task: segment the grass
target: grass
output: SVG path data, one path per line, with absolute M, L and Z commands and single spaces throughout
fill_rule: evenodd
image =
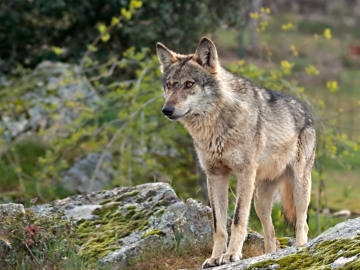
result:
M 126 268 L 128 270 L 136 270 L 143 269 L 152 270 L 185 269 L 199 269 L 204 261 L 211 256 L 212 246 L 212 242 L 207 245 L 199 246 L 195 246 L 182 250 L 172 249 L 174 250 L 154 250 L 150 252 L 145 255 L 141 256 L 135 261 L 131 261 L 131 266 Z
M 347 209 L 356 215 L 360 215 L 360 196 L 359 198 L 360 191 L 360 187 L 358 178 L 360 174 L 360 169 L 358 169 L 353 171 L 347 172 L 344 177 L 344 173 L 340 171 L 332 171 L 330 170 L 325 173 L 325 181 L 327 189 L 327 193 L 329 204 L 329 208 L 334 211 L 338 211 L 343 209 Z
M 329 207 L 332 211 L 338 211 L 343 209 L 347 209 L 356 215 L 360 215 L 360 185 L 359 181 L 360 169 L 359 165 L 360 163 L 360 150 L 351 155 L 342 156 L 341 159 L 345 167 L 341 166 L 337 161 L 333 160 L 327 160 L 325 166 L 327 168 L 324 174 L 324 180 L 326 185 Z

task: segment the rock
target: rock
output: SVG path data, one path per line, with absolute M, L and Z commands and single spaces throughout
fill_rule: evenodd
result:
M 349 210 L 345 209 L 343 210 L 342 210 L 332 213 L 332 216 L 336 217 L 345 216 L 345 217 L 347 216 L 351 216 L 351 212 Z
M 21 204 L 10 203 L 6 204 L 0 204 L 0 223 L 5 217 L 10 216 L 14 217 L 17 215 L 21 213 L 25 213 L 25 210 L 23 205 Z
M 175 247 L 182 248 L 195 244 L 211 242 L 212 236 L 212 213 L 210 208 L 192 199 L 188 199 L 184 204 L 178 197 L 168 183 L 152 183 L 131 187 L 122 187 L 107 191 L 93 192 L 86 195 L 79 195 L 56 201 L 50 204 L 37 206 L 30 208 L 43 215 L 48 215 L 52 213 L 64 212 L 67 217 L 75 220 L 76 228 L 80 237 L 80 253 L 94 259 L 105 265 L 109 264 L 116 265 L 116 268 L 123 267 L 136 257 L 150 249 Z
M 8 106 L 3 106 L 0 121 L 0 127 L 4 128 L 3 136 L 5 140 L 15 137 L 27 130 L 34 130 L 38 128 L 42 128 L 47 130 L 46 136 L 52 136 L 51 130 L 53 125 L 59 125 L 69 123 L 75 118 L 78 112 L 75 102 L 80 102 L 89 106 L 93 106 L 99 99 L 98 95 L 86 84 L 79 73 L 79 66 L 57 62 L 44 61 L 36 67 L 34 71 L 18 80 L 10 82 L 6 87 L 2 89 L 2 101 L 15 105 Z M 51 118 L 51 112 L 56 111 L 57 116 L 56 120 Z M 15 115 L 14 113 L 14 107 L 16 105 L 20 107 Z M 53 133 L 59 136 L 59 130 L 54 130 Z
M 75 191 L 79 193 L 85 193 L 102 190 L 106 185 L 110 183 L 113 178 L 113 169 L 112 164 L 113 158 L 110 152 L 105 152 L 105 153 L 98 171 L 93 182 L 92 178 L 95 171 L 97 164 L 102 154 L 92 153 L 88 154 L 87 156 L 81 159 L 76 160 L 72 167 L 61 175 L 63 176 L 62 180 L 64 188 L 65 188 L 71 191 Z
M 213 270 L 228 269 L 315 269 L 334 269 L 338 268 L 345 269 L 360 269 L 360 218 L 345 221 L 326 231 L 308 243 L 301 247 L 289 247 L 274 253 L 248 259 L 241 260 L 241 261 L 226 265 L 212 268 Z
M 112 269 L 122 269 L 142 256 L 155 250 L 180 249 L 209 245 L 212 241 L 212 213 L 210 208 L 193 199 L 189 199 L 185 202 L 181 201 L 168 183 L 150 183 L 132 187 L 121 187 L 106 191 L 93 192 L 88 194 L 73 196 L 47 204 L 34 206 L 29 208 L 40 217 L 47 217 L 47 220 L 59 220 L 48 218 L 55 214 L 63 213 L 64 216 L 54 215 L 68 220 L 73 230 L 79 236 L 75 239 L 79 250 L 78 254 L 96 265 L 108 267 Z M 263 237 L 255 232 L 250 232 L 244 244 L 243 253 L 244 257 L 251 257 L 234 263 L 213 268 L 214 270 L 225 269 L 330 269 L 360 269 L 360 218 L 341 223 L 323 233 L 302 247 L 293 247 L 294 239 L 288 238 L 279 238 L 278 247 L 283 249 L 271 254 L 262 255 L 264 251 L 264 244 Z M 4 216 L 15 215 L 19 213 L 25 213 L 22 205 L 9 204 L 0 206 L 0 226 Z M 9 241 L 0 234 L 0 244 L 4 242 L 9 245 Z M 36 218 L 41 226 L 41 218 Z
M 7 203 L 9 204 L 0 204 L 0 248 L 3 241 L 8 247 L 11 247 L 9 239 L 8 239 L 6 231 L 4 227 L 3 222 L 4 221 L 6 217 L 10 217 L 15 218 L 20 214 L 25 214 L 25 210 L 23 205 L 21 204 Z
M 193 199 L 188 199 L 185 203 L 179 199 L 169 184 L 165 183 L 150 183 L 132 187 L 121 187 L 106 191 L 94 192 L 84 195 L 79 195 L 56 201 L 49 204 L 32 207 L 32 210 L 42 215 L 63 212 L 69 219 L 73 219 L 80 238 L 79 245 L 81 254 L 94 259 L 103 265 L 111 264 L 117 269 L 127 266 L 131 261 L 150 250 L 159 249 L 170 249 L 175 247 L 179 249 L 185 249 L 195 245 L 207 245 L 212 244 L 212 210 Z M 256 256 L 264 253 L 263 237 L 255 232 L 250 232 L 244 245 L 244 256 Z

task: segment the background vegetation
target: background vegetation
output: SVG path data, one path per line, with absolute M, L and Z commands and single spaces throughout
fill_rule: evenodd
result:
M 173 186 L 179 196 L 184 199 L 191 197 L 207 202 L 204 176 L 199 167 L 190 136 L 181 124 L 168 121 L 160 114 L 163 101 L 161 94 L 159 64 L 154 52 L 155 42 L 160 41 L 177 52 L 192 53 L 202 36 L 211 35 L 218 47 L 222 64 L 232 71 L 249 78 L 262 86 L 293 94 L 308 106 L 314 117 L 318 134 L 318 145 L 316 163 L 313 174 L 313 196 L 310 212 L 310 233 L 312 237 L 342 219 L 332 217 L 331 212 L 348 208 L 354 216 L 360 214 L 359 199 L 360 125 L 359 56 L 349 54 L 348 46 L 360 44 L 360 33 L 357 26 L 360 22 L 359 1 L 354 1 L 348 6 L 344 0 L 326 4 L 322 1 L 294 1 L 290 5 L 281 1 L 253 10 L 252 1 L 186 1 L 138 0 L 104 1 L 47 1 L 7 0 L 0 3 L 0 134 L 0 198 L 3 202 L 16 201 L 28 205 L 30 199 L 39 198 L 38 202 L 46 202 L 74 194 L 65 188 L 62 179 L 63 172 L 69 169 L 77 158 L 93 153 L 109 152 L 114 156 L 111 167 L 115 176 L 107 188 L 122 185 L 132 185 L 155 181 L 167 181 Z M 98 99 L 92 104 L 84 103 L 85 97 L 81 95 L 70 101 L 32 104 L 27 96 L 36 92 L 40 83 L 47 87 L 44 100 L 54 92 L 49 83 L 31 75 L 35 67 L 44 60 L 61 61 L 69 64 L 74 73 L 61 79 L 58 85 L 76 87 L 87 86 Z M 47 125 L 31 127 L 18 134 L 13 134 L 7 120 L 29 119 L 33 107 L 40 106 L 49 113 Z M 278 235 L 292 235 L 292 231 L 283 225 L 279 207 L 275 206 L 273 213 Z M 65 108 L 75 113 L 71 122 L 60 122 L 60 111 Z M 256 215 L 252 214 L 250 226 L 261 231 Z M 97 181 L 94 173 L 91 181 Z M 232 178 L 232 192 L 235 182 Z

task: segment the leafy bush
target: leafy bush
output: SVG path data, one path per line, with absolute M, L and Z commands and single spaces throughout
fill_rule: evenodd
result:
M 98 59 L 105 59 L 109 53 L 119 55 L 130 46 L 134 46 L 138 49 L 151 46 L 157 41 L 167 41 L 168 45 L 177 50 L 184 51 L 196 45 L 199 37 L 212 31 L 220 22 L 220 18 L 228 24 L 239 19 L 239 11 L 246 0 L 221 2 L 213 0 L 197 1 L 188 0 L 182 1 L 148 0 L 141 1 L 137 0 L 105 0 L 83 1 L 61 0 L 52 1 L 42 0 L 33 1 L 23 0 L 5 0 L 0 2 L 0 72 L 14 72 L 16 66 L 33 68 L 43 60 L 58 60 L 75 62 L 81 58 L 88 46 L 102 30 L 104 25 L 113 25 L 112 34 L 102 37 L 109 42 L 98 47 Z M 117 19 L 121 15 L 122 19 Z M 56 46 L 55 50 L 51 49 Z

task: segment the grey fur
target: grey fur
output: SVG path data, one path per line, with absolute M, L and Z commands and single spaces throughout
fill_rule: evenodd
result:
M 232 74 L 220 66 L 215 46 L 209 38 L 202 38 L 194 55 L 181 55 L 173 52 L 161 44 L 157 43 L 157 52 L 163 73 L 162 84 L 166 100 L 163 109 L 164 114 L 171 120 L 179 120 L 189 131 L 193 139 L 200 163 L 207 176 L 208 192 L 214 216 L 214 246 L 212 256 L 204 262 L 203 269 L 241 259 L 241 252 L 247 229 L 251 200 L 254 194 L 255 208 L 263 226 L 266 252 L 274 252 L 276 248 L 274 228 L 271 219 L 271 212 L 274 191 L 279 188 L 285 217 L 295 228 L 297 245 L 303 245 L 307 240 L 308 227 L 306 222 L 311 188 L 311 172 L 315 156 L 316 136 L 310 114 L 304 105 L 292 96 L 262 88 L 242 77 Z M 231 229 L 231 236 L 228 246 L 227 241 L 226 223 L 228 202 L 228 177 L 232 172 L 237 178 L 237 197 L 234 218 Z

